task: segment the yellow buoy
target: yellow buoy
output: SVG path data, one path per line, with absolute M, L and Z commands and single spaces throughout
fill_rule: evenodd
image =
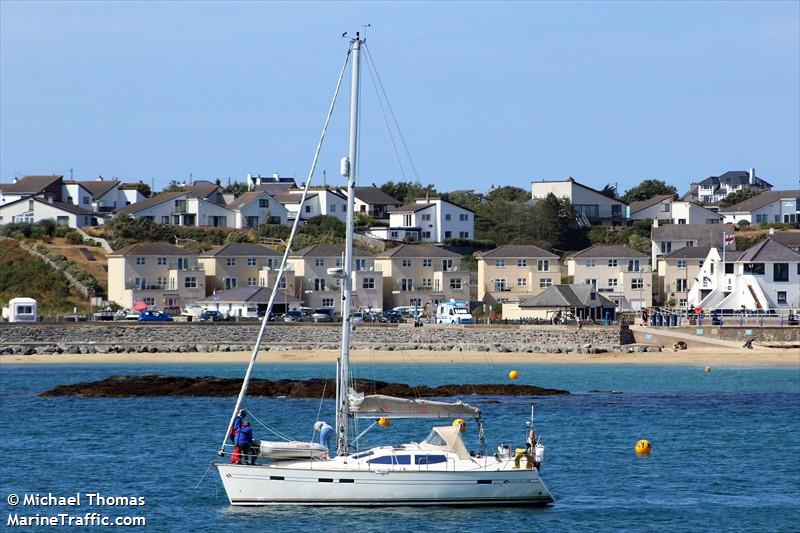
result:
M 712 370 L 710 366 L 706 366 L 705 368 L 705 372 L 707 373 L 710 373 Z
M 637 442 L 635 446 L 635 450 L 638 455 L 645 455 L 651 453 L 651 444 L 646 439 L 642 439 Z
M 511 370 L 508 374 L 509 379 L 514 380 L 516 380 L 519 376 L 519 374 L 517 370 Z
M 466 423 L 463 419 L 459 418 L 453 421 L 452 426 L 456 426 L 460 427 L 460 432 L 464 432 L 466 429 Z
M 379 418 L 377 423 L 379 427 L 389 427 L 392 421 L 388 418 Z

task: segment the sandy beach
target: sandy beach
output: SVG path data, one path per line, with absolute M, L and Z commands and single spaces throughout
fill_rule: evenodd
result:
M 737 349 L 723 350 L 717 348 L 639 353 L 574 354 L 552 354 L 472 352 L 354 350 L 351 354 L 352 361 L 357 364 L 580 364 L 642 364 L 720 366 L 730 365 L 741 366 L 800 366 L 800 349 Z M 206 353 L 57 354 L 7 355 L 0 357 L 0 364 L 166 364 L 246 364 L 251 357 L 251 352 L 212 352 Z M 334 363 L 338 354 L 336 350 L 289 350 L 285 351 L 264 351 L 259 356 L 259 364 L 292 363 Z

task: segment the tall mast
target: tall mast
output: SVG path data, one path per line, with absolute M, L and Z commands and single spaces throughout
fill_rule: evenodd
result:
M 357 31 L 355 39 L 351 40 L 352 64 L 349 135 L 349 147 L 347 160 L 342 163 L 342 175 L 347 178 L 347 204 L 345 253 L 343 269 L 342 344 L 337 387 L 339 403 L 336 414 L 337 432 L 337 455 L 342 456 L 348 453 L 349 403 L 350 380 L 349 375 L 350 338 L 351 328 L 353 246 L 354 236 L 354 190 L 356 177 L 357 159 L 358 132 L 359 90 L 360 49 L 363 41 Z

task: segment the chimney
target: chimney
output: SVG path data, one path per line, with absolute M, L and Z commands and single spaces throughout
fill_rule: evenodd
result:
M 99 175 L 96 180 L 97 181 L 103 182 L 102 181 L 105 179 L 101 176 L 103 175 Z
M 755 185 L 756 172 L 754 168 L 750 168 L 749 173 L 749 184 L 751 185 Z
M 652 227 L 654 228 L 658 228 L 659 226 L 659 222 L 657 218 L 654 218 Z
M 279 180 L 280 176 L 278 171 L 274 171 L 272 176 L 275 180 Z
M 13 182 L 14 184 L 18 183 L 18 178 L 16 177 L 13 178 Z

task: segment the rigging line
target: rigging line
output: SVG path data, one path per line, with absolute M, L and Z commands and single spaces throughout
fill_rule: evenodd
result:
M 198 482 L 194 487 L 193 490 L 196 490 L 200 485 L 213 465 L 213 463 L 210 463 L 206 470 Z
M 376 96 L 384 121 L 400 170 L 404 180 L 407 180 L 404 166 L 393 134 L 391 128 L 388 117 L 381 98 L 375 78 L 375 75 L 369 61 L 367 63 L 367 68 Z
M 322 396 L 321 397 L 317 415 L 316 417 L 315 424 L 319 421 L 322 407 L 324 399 L 327 386 L 328 380 L 329 379 L 325 378 L 323 386 Z M 312 428 L 312 435 L 310 441 L 313 441 L 316 430 Z
M 412 158 L 403 134 L 395 115 L 392 107 L 387 95 L 378 71 L 374 64 L 369 47 L 365 44 L 366 54 L 368 61 L 372 63 L 375 70 L 376 77 L 386 100 L 387 106 L 397 129 L 399 136 L 404 148 L 410 164 L 414 173 L 415 179 L 419 182 L 419 175 Z
M 266 429 L 275 435 L 287 441 L 293 440 L 292 438 L 280 433 L 272 428 L 267 424 L 261 420 L 252 413 L 248 413 L 254 420 L 260 424 Z
M 319 157 L 321 149 L 335 106 L 351 53 L 351 48 L 348 48 L 328 111 L 311 164 L 301 197 L 297 214 L 288 240 L 276 278 L 275 285 L 272 290 L 247 369 L 242 386 L 219 450 L 220 455 L 224 454 L 224 446 L 228 438 L 235 419 L 243 403 L 265 331 L 277 291 L 286 268 L 291 247 L 300 222 L 302 210 Z

